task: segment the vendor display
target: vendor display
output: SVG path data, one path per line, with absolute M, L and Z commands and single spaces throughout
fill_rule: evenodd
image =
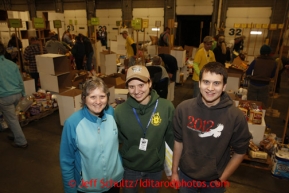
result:
M 262 110 L 262 106 L 258 106 L 255 102 L 247 101 L 240 101 L 238 107 L 244 114 L 245 117 L 249 123 L 256 124 L 261 124 L 262 122 L 263 113 Z
M 21 100 L 16 107 L 16 113 L 20 122 L 22 126 L 27 125 L 30 121 L 41 118 L 50 114 L 55 110 L 59 108 L 57 103 L 56 96 L 51 94 L 50 92 L 36 92 L 30 96 Z

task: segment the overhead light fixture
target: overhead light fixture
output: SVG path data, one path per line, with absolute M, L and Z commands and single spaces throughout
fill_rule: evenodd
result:
M 250 34 L 257 35 L 261 35 L 262 33 L 262 31 L 251 31 Z
M 152 28 L 152 31 L 160 31 L 160 28 Z

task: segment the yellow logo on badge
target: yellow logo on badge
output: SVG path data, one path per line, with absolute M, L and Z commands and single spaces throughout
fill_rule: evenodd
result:
M 155 127 L 156 126 L 160 125 L 161 121 L 161 119 L 159 113 L 155 113 L 152 118 L 151 124 L 152 123 Z

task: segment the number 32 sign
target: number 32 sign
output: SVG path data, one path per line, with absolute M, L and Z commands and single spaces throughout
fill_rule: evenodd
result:
M 232 28 L 229 29 L 229 34 L 230 36 L 234 36 L 234 35 L 238 36 L 242 35 L 242 29 L 236 28 L 238 29 Z

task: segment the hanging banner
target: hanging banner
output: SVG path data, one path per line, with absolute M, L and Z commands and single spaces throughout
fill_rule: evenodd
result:
M 100 25 L 99 24 L 99 18 L 95 17 L 92 17 L 91 20 L 91 25 L 96 26 Z
M 135 20 L 131 20 L 131 27 L 134 28 L 135 24 Z
M 262 24 L 255 24 L 254 27 L 257 28 L 261 28 L 262 26 Z
M 284 28 L 284 24 L 278 24 L 278 29 L 283 29 Z
M 45 23 L 43 18 L 33 18 L 33 25 L 35 29 L 45 29 L 46 27 L 45 28 Z
M 148 28 L 149 24 L 149 19 L 142 19 L 142 28 Z
M 246 23 L 242 23 L 244 24 L 241 24 L 241 28 L 247 28 L 247 24 Z
M 121 23 L 121 21 L 116 21 L 116 25 L 117 27 L 121 26 L 122 21 Z
M 8 28 L 22 28 L 22 23 L 21 19 L 8 19 Z
M 270 25 L 269 29 L 272 30 L 277 30 L 277 24 L 270 24 Z
M 137 30 L 141 30 L 142 28 L 142 19 L 141 18 L 137 18 L 133 21 L 135 21 L 134 29 Z
M 268 29 L 269 25 L 267 24 L 262 24 L 262 28 L 264 29 Z
M 161 21 L 155 21 L 155 27 L 161 27 Z
M 62 25 L 61 20 L 53 20 L 54 29 L 55 28 L 62 28 Z
M 235 23 L 234 26 L 234 28 L 240 28 L 241 26 L 241 24 L 237 23 Z

